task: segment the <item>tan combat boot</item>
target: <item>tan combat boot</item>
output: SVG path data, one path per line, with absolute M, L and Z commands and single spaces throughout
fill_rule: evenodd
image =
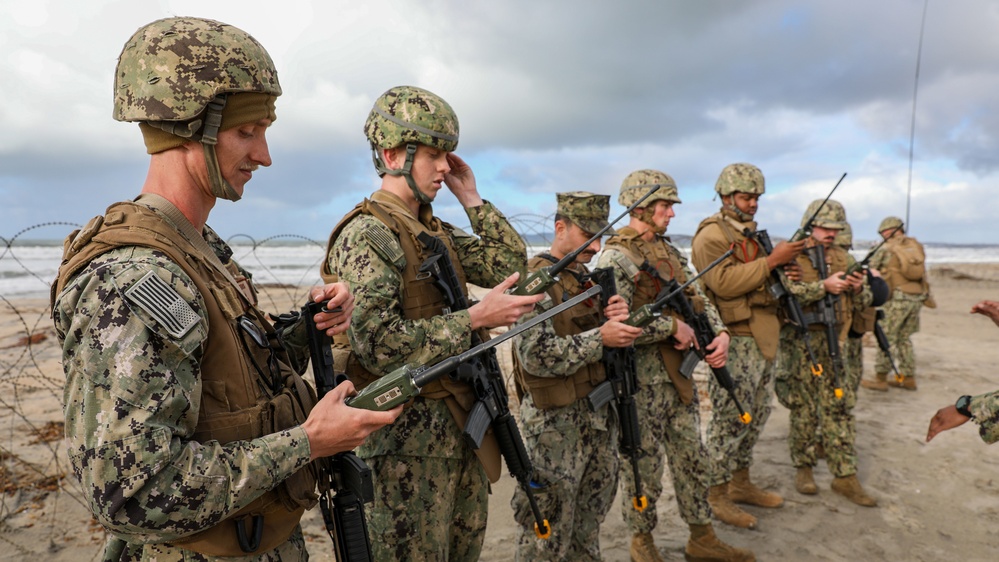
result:
M 723 522 L 736 527 L 742 528 L 755 529 L 757 522 L 757 518 L 750 514 L 744 511 L 733 503 L 729 496 L 728 492 L 730 485 L 728 483 L 710 487 L 708 493 L 708 502 L 713 512 L 714 517 Z
M 690 524 L 691 534 L 685 549 L 685 559 L 689 562 L 755 562 L 756 556 L 749 550 L 736 548 L 723 542 L 716 536 L 710 523 L 703 525 Z
M 887 375 L 883 373 L 876 373 L 875 380 L 865 379 L 861 379 L 860 385 L 864 388 L 885 393 L 888 389 Z
M 817 494 L 818 490 L 812 474 L 812 467 L 808 466 L 797 467 L 795 487 L 798 492 L 802 494 L 811 495 Z
M 658 550 L 650 533 L 638 533 L 633 536 L 630 548 L 630 556 L 632 562 L 665 562 Z
M 876 500 L 868 495 L 863 489 L 855 474 L 848 476 L 835 478 L 831 484 L 831 489 L 835 492 L 845 497 L 855 504 L 866 507 L 873 507 L 877 505 Z
M 775 508 L 780 507 L 783 503 L 783 499 L 779 494 L 763 490 L 750 481 L 749 468 L 744 468 L 733 472 L 733 478 L 728 487 L 728 496 L 731 501 L 734 502 L 769 508 Z

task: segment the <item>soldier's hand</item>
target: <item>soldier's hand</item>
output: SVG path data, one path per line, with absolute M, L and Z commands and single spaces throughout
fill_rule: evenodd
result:
M 674 322 L 678 323 L 676 333 L 672 336 L 676 341 L 674 348 L 678 350 L 684 351 L 696 346 L 696 338 L 693 329 L 686 323 L 678 319 L 674 318 Z
M 999 302 L 987 300 L 984 300 L 973 305 L 970 312 L 974 314 L 981 314 L 986 316 L 992 320 L 999 327 Z
M 795 282 L 799 282 L 803 279 L 802 275 L 802 271 L 799 265 L 795 262 L 791 262 L 783 266 L 786 277 L 791 281 Z
M 833 273 L 823 281 L 823 285 L 827 293 L 837 295 L 841 293 L 851 286 L 850 281 L 842 277 L 842 271 Z
M 613 347 L 617 348 L 630 346 L 643 332 L 642 328 L 627 325 L 620 321 L 608 320 L 599 329 L 603 345 L 607 347 Z
M 477 191 L 475 178 L 471 168 L 466 162 L 454 153 L 449 153 L 445 156 L 450 167 L 450 171 L 444 174 L 444 181 L 448 188 L 455 196 L 465 209 L 480 206 L 484 203 Z
M 850 275 L 845 278 L 853 292 L 858 292 L 863 289 L 863 284 L 866 278 L 866 277 L 863 271 L 856 271 Z
M 709 366 L 715 368 L 723 367 L 727 362 L 728 352 L 730 341 L 730 335 L 726 332 L 720 332 L 706 348 L 707 353 L 705 359 Z
M 628 317 L 630 313 L 627 301 L 619 295 L 613 295 L 609 300 L 607 305 L 604 309 L 603 313 L 605 318 L 621 322 L 625 321 Z
M 778 266 L 790 263 L 793 260 L 803 251 L 806 241 L 804 239 L 797 242 L 782 241 L 775 246 L 772 253 L 767 258 L 768 267 L 772 270 Z
M 514 323 L 524 314 L 533 310 L 535 304 L 544 299 L 547 293 L 541 293 L 537 295 L 521 296 L 506 294 L 506 291 L 514 287 L 519 279 L 519 273 L 515 272 L 485 295 L 481 301 L 468 308 L 472 330 L 482 327 L 489 328 L 501 326 L 508 326 Z
M 927 434 L 926 441 L 929 442 L 939 433 L 962 425 L 971 419 L 958 412 L 955 405 L 951 405 L 937 411 L 931 420 Z
M 402 405 L 384 412 L 350 407 L 344 403 L 348 397 L 356 394 L 353 385 L 349 380 L 341 383 L 327 393 L 312 410 L 302 426 L 308 437 L 311 450 L 311 459 L 326 457 L 341 452 L 349 451 L 359 446 L 370 433 L 395 420 L 402 412 Z
M 318 330 L 325 330 L 326 334 L 331 337 L 345 332 L 349 327 L 355 300 L 346 283 L 340 282 L 311 288 L 311 297 L 315 303 L 329 300 L 325 308 L 330 311 L 318 313 L 314 318 Z

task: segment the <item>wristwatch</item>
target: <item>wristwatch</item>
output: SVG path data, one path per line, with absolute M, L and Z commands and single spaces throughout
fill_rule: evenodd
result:
M 967 417 L 972 418 L 973 416 L 969 409 L 971 398 L 972 397 L 968 395 L 964 395 L 959 397 L 955 404 L 955 407 L 958 412 L 959 413 Z

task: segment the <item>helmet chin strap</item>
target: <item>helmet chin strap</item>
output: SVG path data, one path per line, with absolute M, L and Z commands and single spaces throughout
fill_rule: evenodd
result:
M 238 201 L 242 196 L 223 178 L 218 162 L 216 147 L 218 140 L 218 134 L 222 119 L 222 111 L 226 104 L 226 95 L 219 94 L 208 105 L 202 137 L 200 141 L 204 149 L 207 170 L 211 192 L 216 197 L 232 201 Z
M 416 143 L 408 143 L 406 146 L 406 159 L 401 169 L 389 169 L 382 159 L 376 146 L 372 145 L 372 156 L 375 167 L 380 177 L 385 175 L 396 176 L 402 176 L 406 181 L 417 201 L 421 204 L 431 204 L 433 200 L 418 188 L 412 176 L 411 171 L 417 147 Z
M 640 221 L 650 226 L 650 230 L 654 232 L 654 234 L 661 236 L 666 232 L 666 227 L 661 227 L 655 224 L 653 217 L 653 213 L 650 213 L 650 208 L 646 206 L 638 217 Z
M 739 219 L 744 222 L 753 221 L 755 217 L 740 210 L 734 203 L 730 204 L 723 202 L 722 209 L 731 211 L 737 215 Z

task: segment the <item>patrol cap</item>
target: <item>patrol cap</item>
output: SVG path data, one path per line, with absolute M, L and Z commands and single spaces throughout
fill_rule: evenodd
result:
M 681 203 L 676 184 L 673 178 L 667 174 L 658 170 L 645 169 L 631 172 L 623 181 L 617 203 L 625 207 L 629 207 L 643 196 L 655 185 L 659 185 L 660 189 L 645 200 L 643 205 L 648 206 L 658 200 L 662 200 L 674 203 Z
M 601 195 L 580 191 L 557 193 L 557 214 L 570 220 L 588 234 L 594 234 L 608 225 L 610 195 Z M 605 234 L 612 235 L 616 233 L 614 229 L 609 229 Z
M 765 182 L 763 174 L 758 167 L 747 163 L 734 163 L 725 167 L 720 174 L 715 186 L 715 190 L 719 195 L 726 196 L 738 192 L 762 195 L 765 191 Z
M 826 201 L 821 198 L 812 202 L 808 207 L 802 218 L 801 226 L 804 227 L 806 222 L 815 215 L 812 225 L 819 227 L 838 230 L 843 230 L 846 226 L 846 214 L 842 204 L 837 201 L 830 199 Z M 816 211 L 820 205 L 823 206 L 816 216 Z
M 889 230 L 895 229 L 902 230 L 904 224 L 901 218 L 893 216 L 889 216 L 883 219 L 879 225 L 878 230 L 879 233 Z

